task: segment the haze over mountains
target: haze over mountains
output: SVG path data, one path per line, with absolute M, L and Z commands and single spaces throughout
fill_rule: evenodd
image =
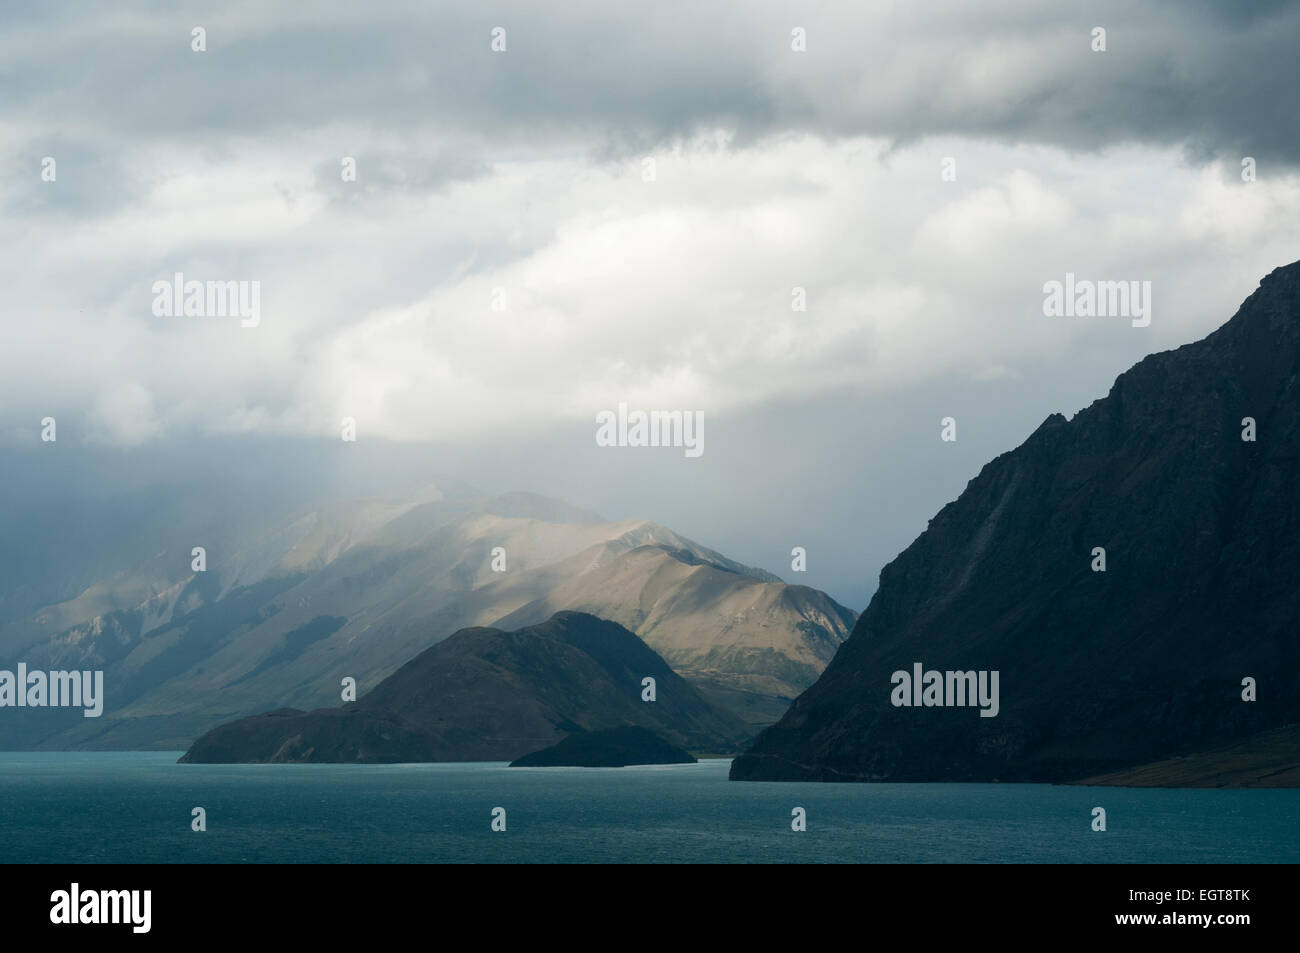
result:
M 754 727 L 774 721 L 792 697 L 813 681 L 850 629 L 856 615 L 816 590 L 788 585 L 769 573 L 744 566 L 648 520 L 609 521 L 563 503 L 523 493 L 488 498 L 454 485 L 447 491 L 432 487 L 401 497 L 330 503 L 277 522 L 260 505 L 245 525 L 229 525 L 207 550 L 207 571 L 175 575 L 174 565 L 189 566 L 189 553 L 172 551 L 132 564 L 126 558 L 115 575 L 0 627 L 0 652 L 6 662 L 25 661 L 31 669 L 104 669 L 107 712 L 98 720 L 59 710 L 16 710 L 0 722 L 0 747 L 180 748 L 215 725 L 261 711 L 290 707 L 311 709 L 338 704 L 341 678 L 351 676 L 362 694 L 427 648 L 464 627 L 495 625 L 513 629 L 543 621 L 560 609 L 581 609 L 633 629 L 703 692 Z M 503 551 L 505 572 L 492 570 L 496 548 Z
M 1300 366 L 1300 262 L 1272 271 L 1227 323 L 1201 341 L 1148 357 L 1117 379 L 1109 394 L 1068 420 L 1055 413 L 1019 447 L 994 459 L 882 573 L 877 593 L 825 673 L 732 767 L 732 778 L 748 780 L 1055 781 L 1150 784 L 1296 784 L 1300 755 L 1293 726 L 1300 722 Z M 972 707 L 894 705 L 892 673 L 918 664 L 931 671 L 1000 671 L 1000 713 L 986 718 Z M 1245 679 L 1254 679 L 1257 700 L 1246 700 Z M 1096 571 L 1097 546 L 1105 549 L 1105 571 Z

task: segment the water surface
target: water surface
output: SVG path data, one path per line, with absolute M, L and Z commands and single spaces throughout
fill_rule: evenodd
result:
M 1164 790 L 997 784 L 845 784 L 728 782 L 725 759 L 686 765 L 618 768 L 509 768 L 503 763 L 378 765 L 178 765 L 179 752 L 78 752 L 70 753 L 0 753 L 0 862 L 364 863 L 373 862 L 1278 862 L 1300 863 L 1300 790 Z M 191 832 L 191 808 L 206 808 L 207 832 Z M 1091 832 L 1091 810 L 1106 807 L 1108 831 Z M 492 808 L 506 808 L 506 832 L 490 830 Z M 791 831 L 791 810 L 806 809 L 807 831 Z

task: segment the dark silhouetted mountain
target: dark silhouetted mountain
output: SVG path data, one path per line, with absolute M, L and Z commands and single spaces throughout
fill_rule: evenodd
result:
M 488 628 L 465 628 L 416 656 L 354 703 L 310 712 L 284 709 L 257 715 L 215 728 L 199 738 L 181 760 L 189 762 L 348 762 L 507 761 L 552 745 L 570 734 L 638 724 L 682 747 L 714 751 L 735 750 L 750 737 L 745 725 L 733 715 L 708 703 L 637 636 L 618 625 L 583 613 L 560 612 L 544 623 L 511 632 Z M 643 678 L 655 678 L 656 700 L 642 701 Z
M 638 765 L 696 763 L 696 759 L 689 752 L 668 742 L 652 732 L 639 726 L 625 726 L 601 731 L 574 733 L 555 745 L 524 756 L 512 762 L 511 767 L 569 766 L 580 767 L 619 767 Z
M 1147 357 L 1117 379 L 1109 394 L 1068 420 L 1053 414 L 1020 447 L 989 462 L 956 501 L 942 509 L 919 538 L 881 572 L 878 592 L 824 673 L 731 769 L 733 779 L 1073 781 L 1231 745 L 1261 732 L 1300 722 L 1300 320 L 1300 262 L 1273 271 L 1227 323 L 1199 342 Z M 985 718 L 973 707 L 894 707 L 891 674 L 919 662 L 929 671 L 1000 671 L 1000 712 Z M 1257 679 L 1258 701 L 1242 700 L 1245 678 Z M 1106 570 L 1093 572 L 1093 547 L 1105 548 Z M 1244 418 L 1254 418 L 1257 440 L 1243 440 Z

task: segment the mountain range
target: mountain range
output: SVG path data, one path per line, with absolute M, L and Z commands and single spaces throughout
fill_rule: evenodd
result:
M 610 521 L 558 501 L 521 492 L 490 497 L 454 485 L 445 490 L 430 486 L 397 497 L 331 501 L 269 519 L 265 506 L 246 519 L 237 514 L 208 536 L 173 539 L 151 559 L 140 560 L 125 531 L 122 562 L 113 574 L 78 584 L 67 599 L 19 614 L 0 627 L 0 668 L 23 660 L 31 670 L 104 670 L 106 712 L 92 720 L 67 709 L 13 709 L 0 722 L 0 748 L 182 748 L 214 726 L 255 713 L 287 708 L 316 709 L 338 703 L 341 679 L 352 677 L 363 694 L 439 640 L 467 627 L 524 628 L 569 608 L 611 619 L 634 631 L 715 704 L 739 716 L 753 731 L 776 720 L 790 700 L 815 679 L 852 627 L 857 615 L 815 589 L 787 584 L 769 573 L 743 565 L 646 519 Z M 204 571 L 191 571 L 191 544 L 206 543 Z

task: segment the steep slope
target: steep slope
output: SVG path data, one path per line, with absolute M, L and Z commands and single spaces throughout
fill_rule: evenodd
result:
M 824 674 L 731 768 L 735 779 L 912 780 L 1076 780 L 1223 745 L 1300 719 L 1300 417 L 1300 262 L 1272 272 L 1229 322 L 1200 342 L 1148 357 L 1119 377 L 1109 394 L 1069 420 L 1054 414 L 1018 448 L 991 461 L 914 543 L 882 571 L 877 594 Z M 1000 712 L 987 718 L 971 707 L 895 707 L 891 676 L 920 662 L 927 670 L 1000 672 Z M 1258 679 L 1258 702 L 1242 700 L 1244 678 Z M 1106 571 L 1093 571 L 1093 547 L 1105 547 Z M 1242 440 L 1245 417 L 1256 420 L 1257 440 Z
M 307 712 L 281 710 L 222 725 L 198 739 L 181 760 L 191 762 L 323 761 L 330 762 L 461 761 L 510 760 L 555 744 L 569 735 L 636 724 L 678 745 L 703 750 L 727 750 L 749 737 L 746 728 L 735 717 L 708 704 L 656 654 L 625 628 L 585 614 L 564 612 L 539 625 L 511 632 L 487 628 L 464 629 L 418 655 L 357 701 L 338 708 Z M 656 700 L 643 701 L 642 679 L 655 678 Z

